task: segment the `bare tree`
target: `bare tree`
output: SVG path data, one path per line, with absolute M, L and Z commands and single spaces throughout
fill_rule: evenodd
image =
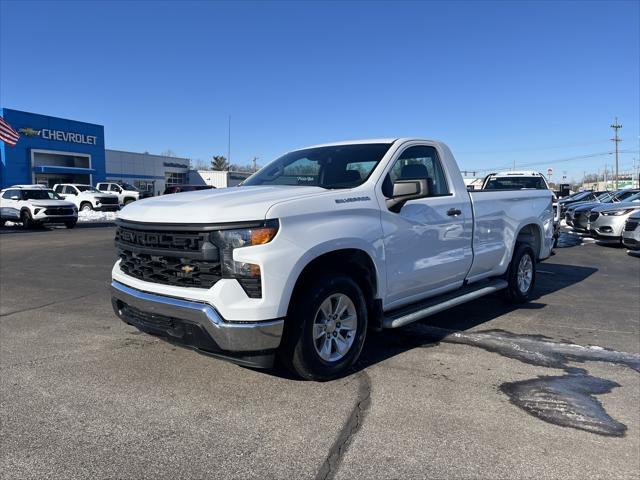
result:
M 210 166 L 206 162 L 201 159 L 197 159 L 195 160 L 191 160 L 191 168 L 195 170 L 206 170 L 210 168 Z
M 167 149 L 161 153 L 162 156 L 171 157 L 177 157 L 176 153 L 170 149 Z

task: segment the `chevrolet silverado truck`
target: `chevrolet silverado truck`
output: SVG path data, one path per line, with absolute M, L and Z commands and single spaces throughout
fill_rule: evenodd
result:
M 552 192 L 546 189 L 468 192 L 451 151 L 443 142 L 404 138 L 333 143 L 292 151 L 265 166 L 238 187 L 182 193 L 137 201 L 123 210 L 118 218 L 115 241 L 119 257 L 112 270 L 112 304 L 117 315 L 126 323 L 179 344 L 247 366 L 270 368 L 276 358 L 303 379 L 328 380 L 348 372 L 360 356 L 368 331 L 394 329 L 487 294 L 500 291 L 510 301 L 525 302 L 532 296 L 536 278 L 536 263 L 550 255 L 553 239 Z

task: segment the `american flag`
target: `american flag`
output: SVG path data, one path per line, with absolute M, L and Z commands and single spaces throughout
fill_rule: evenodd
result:
M 20 137 L 19 133 L 14 130 L 1 116 L 0 119 L 0 140 L 4 142 L 13 147 L 17 142 Z

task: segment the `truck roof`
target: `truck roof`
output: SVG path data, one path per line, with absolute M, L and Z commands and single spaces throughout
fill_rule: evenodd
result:
M 505 171 L 501 172 L 498 172 L 489 174 L 492 176 L 520 176 L 524 177 L 539 176 L 544 176 L 542 173 L 534 171 Z
M 298 149 L 299 150 L 309 148 L 313 148 L 331 146 L 347 145 L 364 144 L 385 144 L 383 143 L 391 144 L 398 141 L 404 142 L 411 141 L 420 141 L 440 143 L 439 141 L 431 139 L 418 138 L 410 137 L 390 137 L 386 138 L 380 138 L 362 139 L 346 140 L 342 141 L 330 142 L 322 144 L 313 145 L 305 147 Z

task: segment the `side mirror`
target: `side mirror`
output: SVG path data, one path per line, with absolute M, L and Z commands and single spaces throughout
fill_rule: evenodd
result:
M 389 210 L 396 213 L 399 212 L 403 205 L 408 201 L 427 197 L 430 194 L 427 179 L 413 179 L 409 180 L 397 180 L 393 185 L 393 196 L 385 201 Z

